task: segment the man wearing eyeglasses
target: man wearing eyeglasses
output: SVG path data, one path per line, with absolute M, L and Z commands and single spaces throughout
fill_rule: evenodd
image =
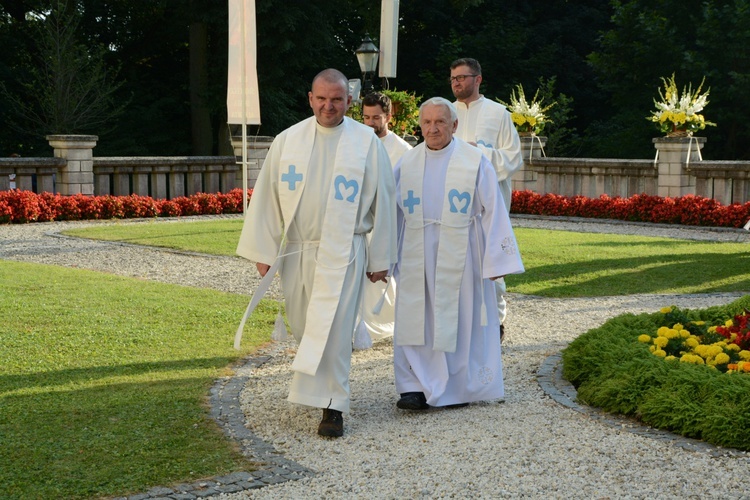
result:
M 510 213 L 511 197 L 511 176 L 522 167 L 522 159 L 520 139 L 507 109 L 498 102 L 485 98 L 479 91 L 483 79 L 481 67 L 478 61 L 472 58 L 459 58 L 450 65 L 450 84 L 456 100 L 455 104 L 458 115 L 458 125 L 455 136 L 479 148 L 492 163 L 496 172 L 500 189 L 506 209 Z M 504 334 L 503 322 L 506 316 L 506 302 L 504 296 L 506 289 L 504 279 L 495 280 L 498 308 L 501 323 L 500 330 L 501 340 Z

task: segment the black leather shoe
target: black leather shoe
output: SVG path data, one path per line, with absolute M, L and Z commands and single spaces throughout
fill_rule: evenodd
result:
M 429 406 L 426 402 L 426 399 L 424 393 L 418 392 L 401 393 L 401 397 L 397 403 L 397 407 L 400 409 L 411 410 L 425 410 L 429 408 Z
M 503 343 L 505 331 L 504 330 L 504 326 L 502 323 L 500 326 L 500 340 L 501 344 Z
M 319 425 L 318 432 L 319 435 L 327 437 L 339 437 L 343 436 L 343 417 L 341 411 L 330 409 L 323 409 L 323 417 Z

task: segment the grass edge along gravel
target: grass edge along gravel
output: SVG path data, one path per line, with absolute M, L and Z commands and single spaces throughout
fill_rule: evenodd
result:
M 661 324 L 664 316 L 661 312 L 637 314 L 626 314 L 618 316 L 576 338 L 562 351 L 563 377 L 575 386 L 581 403 L 600 408 L 605 411 L 629 416 L 651 426 L 721 446 L 750 451 L 750 382 L 750 373 L 723 373 L 707 366 L 667 360 L 651 354 L 647 345 L 637 340 L 640 334 L 653 334 Z M 750 308 L 750 294 L 728 304 L 699 310 L 683 309 L 692 320 L 703 320 L 710 324 L 720 324 Z
M 242 352 L 233 349 L 232 338 L 248 298 L 242 295 L 152 282 L 94 272 L 46 265 L 0 261 L 0 310 L 5 311 L 0 326 L 0 456 L 0 498 L 88 498 L 142 492 L 153 486 L 187 482 L 240 470 L 249 470 L 251 466 L 212 420 L 206 406 L 209 389 L 218 377 L 229 375 L 235 362 L 269 340 L 278 306 L 263 303 L 246 326 Z
M 668 238 L 598 233 L 578 233 L 569 231 L 516 228 L 515 232 L 526 272 L 506 277 L 509 292 L 555 298 L 588 297 L 650 293 L 657 294 L 672 294 L 738 292 L 750 291 L 750 247 L 745 243 L 735 243 L 683 240 Z M 151 221 L 134 224 L 118 223 L 66 230 L 64 234 L 118 242 L 149 245 L 228 256 L 234 255 L 242 224 L 240 219 L 160 223 Z

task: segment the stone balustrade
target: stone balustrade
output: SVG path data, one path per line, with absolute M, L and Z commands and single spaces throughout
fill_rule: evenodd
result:
M 605 194 L 612 196 L 626 197 L 643 193 L 656 194 L 658 178 L 657 171 L 653 160 L 603 159 L 580 158 L 533 158 L 525 167 L 536 174 L 536 183 L 531 190 L 541 194 L 551 193 L 567 196 L 581 195 L 592 198 Z
M 701 162 L 692 162 L 686 167 L 695 181 L 695 194 L 708 198 L 712 198 L 724 205 L 735 203 L 742 203 L 750 201 L 750 162 L 722 161 L 705 161 Z
M 98 157 L 93 159 L 93 170 L 95 182 L 94 191 L 96 195 L 108 194 L 117 196 L 135 194 L 160 199 L 170 199 L 181 196 L 187 196 L 201 192 L 208 193 L 227 192 L 242 185 L 236 182 L 237 173 L 240 169 L 233 156 L 221 156 L 215 157 L 199 156 L 197 157 Z
M 691 194 L 714 199 L 723 204 L 750 202 L 750 161 L 703 161 L 700 152 L 706 142 L 704 137 L 654 138 L 653 142 L 657 153 L 655 159 L 610 159 L 545 157 L 546 137 L 521 137 L 524 165 L 512 178 L 512 189 L 573 196 L 580 195 L 593 198 L 602 195 L 629 197 L 636 194 L 675 197 Z M 235 156 L 211 157 L 93 157 L 93 150 L 98 140 L 97 136 L 49 136 L 48 140 L 54 149 L 55 158 L 0 158 L 0 191 L 15 188 L 40 192 L 56 192 L 62 194 L 128 195 L 135 194 L 165 199 L 205 192 L 225 192 L 242 187 L 242 141 L 239 136 L 232 139 Z M 247 137 L 246 142 L 246 163 L 248 188 L 252 188 L 272 141 L 273 137 Z
M 56 186 L 57 175 L 68 164 L 63 158 L 0 158 L 0 191 L 15 189 L 39 192 L 59 192 Z

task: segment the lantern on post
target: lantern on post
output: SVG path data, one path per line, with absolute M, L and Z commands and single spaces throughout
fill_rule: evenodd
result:
M 358 62 L 363 75 L 363 94 L 366 95 L 374 90 L 372 78 L 377 68 L 379 56 L 379 49 L 373 42 L 367 33 L 360 46 L 355 51 Z

